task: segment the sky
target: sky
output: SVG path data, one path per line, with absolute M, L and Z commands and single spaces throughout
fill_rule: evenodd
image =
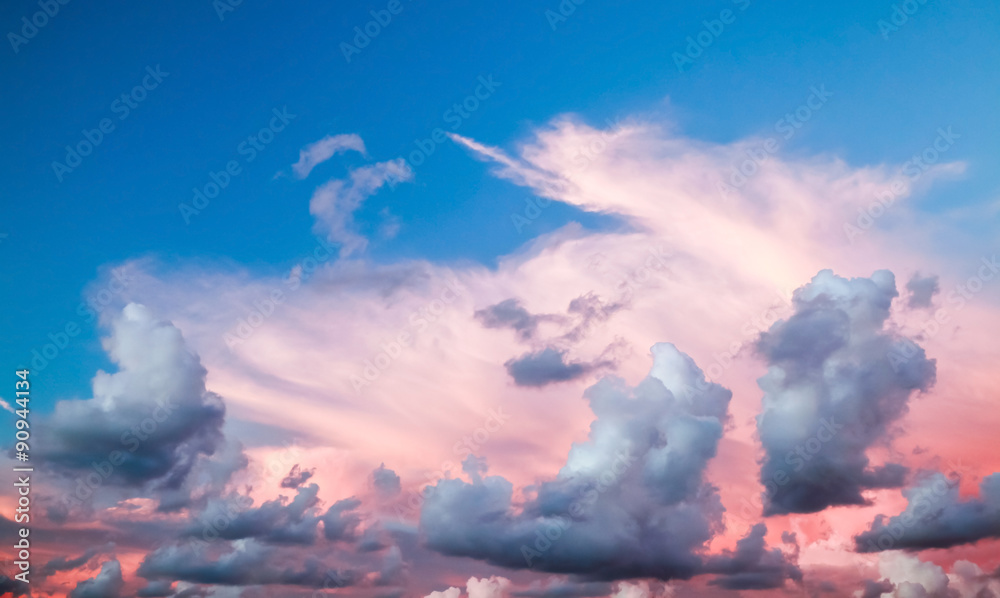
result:
M 15 0 L 0 6 L 3 160 L 0 164 L 0 279 L 6 287 L 0 356 L 10 383 L 0 389 L 3 451 L 11 482 L 0 490 L 5 546 L 30 529 L 30 560 L 5 547 L 0 590 L 11 596 L 404 597 L 1000 596 L 1000 457 L 996 445 L 1000 308 L 999 255 L 1000 5 L 981 1 L 847 2 L 808 6 L 741 0 L 683 3 L 578 1 L 478 4 L 391 0 L 362 3 L 184 0 L 164 5 Z M 17 512 L 20 421 L 29 426 L 30 521 Z M 15 400 L 30 387 L 30 413 Z

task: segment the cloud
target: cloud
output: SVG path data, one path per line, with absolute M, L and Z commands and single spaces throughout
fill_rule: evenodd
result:
M 995 598 L 1000 595 L 1000 581 L 995 577 L 984 573 L 980 567 L 968 561 L 958 559 L 952 566 L 951 573 L 946 573 L 943 567 L 908 554 L 893 551 L 881 554 L 879 560 L 880 581 L 865 580 L 865 588 L 854 593 L 856 598 Z
M 624 302 L 604 303 L 595 293 L 587 293 L 570 301 L 566 315 L 556 314 L 532 314 L 516 299 L 508 299 L 475 312 L 474 316 L 484 327 L 492 329 L 509 328 L 517 332 L 520 341 L 539 341 L 531 343 L 540 347 L 504 362 L 507 372 L 518 386 L 529 387 L 541 387 L 554 383 L 575 380 L 602 368 L 614 368 L 617 364 L 616 354 L 625 344 L 619 340 L 608 346 L 601 355 L 591 361 L 567 360 L 568 348 L 582 342 L 597 323 L 605 321 L 625 306 Z M 562 334 L 548 335 L 548 340 L 540 341 L 538 331 L 542 323 L 553 323 L 563 328 Z
M 315 231 L 325 235 L 331 241 L 341 245 L 340 254 L 343 258 L 367 247 L 367 239 L 353 230 L 353 214 L 365 201 L 387 182 L 411 180 L 413 175 L 405 160 L 398 159 L 380 163 L 351 170 L 347 180 L 334 179 L 317 188 L 310 201 L 310 212 L 316 219 Z
M 324 524 L 324 536 L 331 541 L 354 539 L 356 529 L 360 522 L 360 516 L 353 512 L 361 505 L 360 501 L 354 498 L 347 498 L 334 503 L 321 518 Z
M 301 470 L 299 464 L 295 464 L 292 468 L 287 476 L 283 478 L 280 484 L 281 487 L 291 489 L 297 488 L 310 479 L 315 473 L 315 469 L 309 470 Z
M 109 560 L 102 564 L 100 573 L 93 578 L 78 583 L 75 588 L 69 593 L 68 598 L 121 598 L 121 592 L 124 587 L 124 582 L 120 563 L 116 560 Z
M 894 351 L 902 339 L 884 328 L 892 301 L 898 295 L 892 272 L 878 271 L 869 278 L 844 279 L 825 269 L 793 294 L 794 312 L 787 320 L 780 320 L 761 336 L 756 347 L 768 363 L 768 372 L 758 382 L 764 392 L 762 412 L 757 416 L 757 427 L 765 453 L 760 475 L 765 487 L 765 514 L 812 513 L 831 506 L 866 504 L 862 490 L 901 486 L 906 469 L 899 464 L 871 467 L 865 451 L 890 436 L 890 426 L 906 412 L 912 391 L 927 391 L 935 380 L 935 361 L 927 359 L 923 349 L 912 344 L 910 358 L 894 360 Z
M 150 580 L 173 580 L 194 583 L 237 586 L 278 584 L 311 587 L 324 587 L 324 583 L 333 583 L 338 587 L 353 585 L 359 580 L 360 574 L 353 570 L 338 570 L 325 567 L 316 557 L 309 557 L 304 560 L 303 569 L 281 568 L 274 566 L 275 551 L 251 540 L 240 540 L 233 543 L 232 550 L 213 559 L 204 546 L 194 543 L 162 547 L 147 555 L 139 566 L 138 575 Z
M 439 591 L 434 591 L 429 593 L 425 598 L 459 598 L 461 595 L 461 589 L 457 587 L 450 587 L 445 590 Z
M 553 383 L 577 379 L 608 363 L 599 361 L 592 363 L 586 363 L 577 361 L 567 362 L 565 358 L 565 352 L 551 347 L 547 347 L 541 351 L 525 354 L 520 357 L 507 361 L 504 365 L 510 375 L 518 386 L 540 387 Z
M 467 468 L 472 483 L 456 479 L 440 480 L 428 495 L 421 512 L 420 526 L 430 548 L 448 555 L 470 557 L 508 568 L 576 574 L 592 579 L 615 579 L 643 577 L 662 579 L 687 578 L 700 573 L 715 573 L 727 576 L 753 570 L 760 564 L 780 569 L 773 554 L 743 561 L 726 554 L 704 563 L 699 553 L 721 524 L 721 509 L 715 489 L 702 480 L 705 465 L 715 454 L 727 415 L 731 391 L 707 381 L 692 359 L 666 342 L 652 347 L 653 365 L 648 377 L 632 389 L 619 379 L 605 378 L 585 392 L 596 418 L 587 441 L 574 445 L 566 463 L 554 480 L 541 483 L 519 509 L 512 508 L 513 485 L 500 476 L 484 476 L 478 468 Z
M 244 497 L 213 498 L 195 522 L 188 527 L 186 535 L 207 540 L 218 538 L 229 540 L 252 538 L 263 542 L 275 544 L 310 545 L 315 542 L 318 524 L 321 518 L 314 508 L 318 502 L 318 484 L 299 487 L 294 499 L 289 502 L 283 497 L 263 503 L 260 507 L 239 511 L 236 506 L 249 499 Z M 212 524 L 220 521 L 225 525 Z
M 174 597 L 175 593 L 172 582 L 162 581 L 151 581 L 144 587 L 139 590 L 136 594 L 137 598 L 165 598 Z
M 337 154 L 349 150 L 358 152 L 367 156 L 364 143 L 360 136 L 353 134 L 342 134 L 328 136 L 303 148 L 300 152 L 298 162 L 291 167 L 297 178 L 302 179 L 307 177 L 313 168 Z
M 54 558 L 45 563 L 37 574 L 38 577 L 43 579 L 51 576 L 57 572 L 71 570 L 81 567 L 86 564 L 95 556 L 111 552 L 115 547 L 114 543 L 108 543 L 102 546 L 97 546 L 89 548 L 79 556 L 74 558 L 63 556 Z
M 800 569 L 778 548 L 768 549 L 765 541 L 766 525 L 760 523 L 753 526 L 747 536 L 738 541 L 735 551 L 725 551 L 721 555 L 710 557 L 705 566 L 705 571 L 720 574 L 708 583 L 730 590 L 753 590 L 770 589 L 782 587 L 788 578 L 801 583 L 803 575 Z
M 511 583 L 509 579 L 498 576 L 491 576 L 493 577 L 480 579 L 472 577 L 467 581 L 466 588 L 468 598 L 504 598 Z
M 17 598 L 21 596 L 28 596 L 31 588 L 30 584 L 6 576 L 6 574 L 0 574 L 0 596 L 5 595 L 9 593 L 13 598 Z
M 939 277 L 935 275 L 923 277 L 918 273 L 914 274 L 907 283 L 906 287 L 910 294 L 907 300 L 908 307 L 913 308 L 930 308 L 932 305 L 932 298 L 940 292 Z
M 981 480 L 979 497 L 960 500 L 958 480 L 950 480 L 941 473 L 924 477 L 916 486 L 902 491 L 908 502 L 906 509 L 898 515 L 888 518 L 883 515 L 878 515 L 867 530 L 855 537 L 856 549 L 860 552 L 874 552 L 892 549 L 920 550 L 930 548 L 943 548 L 976 542 L 986 538 L 1000 538 L 1000 473 L 995 473 Z
M 373 484 L 377 492 L 383 497 L 392 497 L 398 495 L 401 490 L 401 482 L 400 478 L 393 470 L 385 468 L 384 462 L 372 473 Z
M 534 336 L 540 323 L 545 321 L 562 320 L 557 316 L 532 314 L 522 305 L 518 299 L 510 298 L 482 309 L 475 311 L 474 316 L 484 327 L 492 329 L 510 328 L 515 331 L 522 340 L 529 340 Z
M 104 342 L 105 349 L 118 368 L 116 373 L 98 372 L 93 381 L 93 399 L 58 401 L 52 414 L 41 419 L 38 425 L 40 441 L 37 449 L 49 466 L 65 470 L 101 474 L 103 483 L 135 487 L 154 482 L 158 488 L 168 490 L 179 489 L 200 455 L 211 455 L 221 444 L 225 409 L 222 399 L 205 388 L 206 371 L 195 354 L 188 349 L 179 330 L 170 323 L 158 320 L 143 305 L 129 304 L 113 322 L 111 334 Z

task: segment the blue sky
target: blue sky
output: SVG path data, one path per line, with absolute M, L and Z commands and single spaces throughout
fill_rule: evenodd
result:
M 806 100 L 811 86 L 825 85 L 834 95 L 780 151 L 789 155 L 836 154 L 852 165 L 899 163 L 932 141 L 937 127 L 952 126 L 962 137 L 947 156 L 970 164 L 965 179 L 935 188 L 917 201 L 925 210 L 993 201 L 998 188 L 997 115 L 1000 7 L 986 2 L 926 2 L 885 40 L 877 22 L 892 19 L 892 1 L 827 3 L 808 8 L 759 2 L 611 3 L 589 0 L 553 28 L 545 11 L 559 9 L 559 3 L 445 4 L 403 0 L 401 12 L 348 64 L 341 49 L 384 3 L 304 3 L 293 8 L 278 2 L 246 0 L 221 18 L 210 1 L 199 0 L 164 5 L 69 2 L 25 44 L 6 48 L 0 68 L 4 81 L 2 133 L 8 149 L 3 165 L 2 273 L 9 317 L 3 321 L 3 362 L 23 366 L 51 334 L 82 318 L 76 312 L 85 287 L 107 265 L 150 254 L 173 260 L 202 260 L 213 269 L 228 264 L 269 272 L 291 265 L 314 243 L 307 205 L 313 185 L 286 176 L 301 147 L 326 134 L 358 133 L 377 161 L 407 155 L 443 121 L 444 111 L 473 92 L 479 76 L 492 76 L 500 85 L 454 132 L 499 145 L 511 145 L 531 128 L 569 111 L 598 126 L 622 114 L 649 114 L 674 122 L 684 136 L 722 143 L 753 134 L 772 135 L 774 122 Z M 519 233 L 510 223 L 510 214 L 521 210 L 528 192 L 489 177 L 486 166 L 452 143 L 444 143 L 415 172 L 415 182 L 375 196 L 357 217 L 375 231 L 389 214 L 401 225 L 397 237 L 373 242 L 370 258 L 387 262 L 402 256 L 491 264 L 539 233 L 576 219 L 596 228 L 616 223 L 560 205 Z M 239 144 L 267 124 L 275 108 L 296 116 L 189 226 L 180 216 L 177 206 L 235 157 Z M 104 362 L 93 326 L 81 321 L 83 333 L 53 361 L 52 392 L 84 394 L 95 366 Z M 51 165 L 106 117 L 116 126 L 81 164 L 59 182 Z M 672 56 L 728 8 L 736 18 L 680 73 Z M 122 119 L 111 104 L 157 66 L 169 75 Z M 0 8 L 4 30 L 17 32 L 38 6 L 18 0 Z M 347 157 L 318 167 L 333 177 L 364 158 Z

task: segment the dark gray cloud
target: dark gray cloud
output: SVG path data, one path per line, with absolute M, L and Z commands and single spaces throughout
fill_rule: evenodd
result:
M 895 549 L 918 550 L 933 548 L 943 548 L 976 542 L 988 538 L 1000 538 L 1000 473 L 995 473 L 981 480 L 979 496 L 964 500 L 960 499 L 958 481 L 937 473 L 924 477 L 917 485 L 902 492 L 908 501 L 906 509 L 898 515 L 891 517 L 878 515 L 867 530 L 855 537 L 856 550 L 860 552 L 876 552 Z
M 316 541 L 318 523 L 322 519 L 315 508 L 318 502 L 319 485 L 311 484 L 298 489 L 294 499 L 289 502 L 285 497 L 263 503 L 260 507 L 242 510 L 238 506 L 250 500 L 245 497 L 214 498 L 210 500 L 207 507 L 187 529 L 185 535 L 206 540 L 222 539 L 231 540 L 250 538 L 273 544 L 311 545 Z
M 907 301 L 907 305 L 912 308 L 931 308 L 933 297 L 940 292 L 939 277 L 935 275 L 923 277 L 918 273 L 915 273 L 907 283 L 906 287 L 910 294 Z
M 511 298 L 474 312 L 474 316 L 485 328 L 498 329 L 508 328 L 515 331 L 522 340 L 528 340 L 534 337 L 540 323 L 548 321 L 562 322 L 561 316 L 542 314 L 536 315 L 531 313 L 522 305 L 518 299 Z
M 763 408 L 756 422 L 765 453 L 760 475 L 765 488 L 765 515 L 817 512 L 831 506 L 865 504 L 863 490 L 902 486 L 907 470 L 900 464 L 872 467 L 866 454 L 868 448 L 891 437 L 891 428 L 907 410 L 912 393 L 929 389 L 935 381 L 935 361 L 927 358 L 922 348 L 884 328 L 892 301 L 898 296 L 892 272 L 878 271 L 870 278 L 844 279 L 825 269 L 794 294 L 794 313 L 789 319 L 779 321 L 760 337 L 756 348 L 768 363 L 768 373 L 758 381 L 763 393 Z M 897 353 L 905 342 L 905 357 Z
M 511 592 L 512 596 L 523 598 L 587 598 L 609 596 L 614 593 L 611 582 L 594 582 L 574 583 L 567 581 L 550 581 L 549 583 L 543 584 L 539 582 L 534 582 L 528 588 Z
M 518 386 L 541 387 L 549 384 L 577 379 L 604 367 L 613 368 L 617 365 L 616 353 L 623 348 L 621 340 L 609 345 L 601 355 L 591 361 L 582 361 L 568 358 L 568 349 L 585 339 L 594 326 L 609 319 L 613 314 L 625 307 L 625 302 L 605 303 L 596 294 L 590 293 L 573 299 L 568 306 L 566 315 L 550 314 L 533 314 L 526 310 L 517 299 L 509 299 L 475 312 L 475 316 L 486 328 L 511 328 L 517 332 L 522 341 L 532 341 L 533 350 L 505 362 L 505 368 Z M 538 329 L 542 322 L 557 323 L 561 331 L 544 339 L 539 338 Z
M 315 472 L 315 469 L 309 470 L 301 470 L 299 464 L 295 464 L 292 468 L 287 476 L 283 478 L 280 484 L 281 488 L 293 489 L 297 488 L 312 478 Z
M 751 590 L 781 588 L 789 578 L 796 582 L 802 582 L 802 571 L 778 548 L 768 549 L 765 540 L 767 529 L 765 524 L 759 523 L 752 527 L 747 536 L 738 541 L 735 551 L 725 551 L 721 554 L 709 558 L 704 567 L 704 572 L 718 575 L 708 583 L 730 590 Z
M 97 555 L 109 553 L 114 550 L 115 543 L 108 543 L 104 545 L 92 547 L 88 549 L 78 557 L 70 557 L 64 556 L 53 558 L 43 565 L 37 574 L 38 578 L 43 579 L 61 571 L 66 571 L 76 569 L 86 564 Z
M 465 470 L 471 481 L 440 479 L 425 499 L 419 525 L 429 547 L 445 555 L 470 557 L 503 567 L 579 575 L 582 580 L 602 581 L 647 577 L 665 580 L 712 572 L 725 578 L 754 573 L 775 585 L 776 570 L 792 575 L 795 569 L 777 562 L 777 555 L 769 551 L 751 557 L 724 555 L 707 562 L 702 555 L 708 541 L 722 526 L 722 509 L 716 489 L 702 480 L 706 464 L 715 454 L 725 424 L 731 391 L 707 381 L 694 361 L 665 342 L 652 347 L 654 362 L 650 375 L 633 389 L 617 378 L 604 378 L 585 393 L 596 418 L 587 441 L 573 445 L 566 463 L 557 476 L 532 488 L 527 502 L 514 508 L 512 483 L 501 477 L 486 475 L 480 460 L 468 459 Z
M 863 588 L 857 598 L 879 598 L 884 594 L 891 594 L 895 589 L 894 584 L 887 580 L 876 581 L 872 580 L 864 580 Z
M 401 490 L 401 479 L 393 470 L 385 468 L 384 462 L 373 472 L 372 477 L 373 485 L 379 495 L 385 498 L 389 498 L 398 495 Z
M 162 547 L 147 555 L 139 566 L 138 575 L 148 580 L 185 581 L 190 583 L 241 586 L 279 584 L 319 588 L 324 587 L 343 587 L 356 584 L 361 575 L 355 570 L 338 570 L 324 566 L 318 559 L 311 557 L 305 559 L 301 569 L 278 566 L 275 562 L 275 551 L 251 540 L 243 540 L 235 543 L 231 551 L 214 558 L 203 545 L 195 543 Z
M 151 581 L 144 587 L 139 590 L 136 594 L 137 598 L 165 598 L 174 597 L 175 593 L 172 582 L 164 581 Z
M 576 379 L 586 375 L 600 366 L 600 362 L 593 364 L 576 361 L 566 362 L 566 352 L 549 347 L 539 351 L 525 354 L 520 357 L 507 361 L 504 365 L 516 384 L 520 386 L 539 387 L 558 382 L 562 382 Z
M 12 598 L 17 598 L 29 595 L 31 587 L 30 584 L 9 577 L 5 574 L 0 573 L 0 596 L 5 596 L 9 594 Z
M 81 582 L 69 593 L 68 598 L 121 598 L 124 585 L 120 563 L 116 560 L 110 560 L 102 564 L 101 571 L 97 576 Z
M 360 515 L 354 512 L 362 503 L 356 498 L 347 498 L 333 504 L 321 518 L 324 525 L 324 536 L 331 541 L 354 540 L 356 534 L 356 530 L 361 520 Z
M 51 415 L 41 418 L 38 424 L 38 448 L 34 449 L 49 467 L 96 478 L 96 485 L 142 486 L 153 481 L 157 488 L 168 490 L 180 488 L 199 456 L 212 454 L 222 441 L 221 427 L 225 411 L 221 398 L 205 389 L 206 371 L 195 354 L 188 350 L 179 330 L 169 323 L 156 320 L 144 306 L 129 304 L 112 326 L 112 335 L 104 342 L 111 360 L 117 364 L 118 372 L 111 374 L 101 371 L 93 379 L 93 399 L 59 401 Z

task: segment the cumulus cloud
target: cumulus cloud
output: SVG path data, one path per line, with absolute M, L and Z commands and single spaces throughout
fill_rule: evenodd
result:
M 962 544 L 973 543 L 986 538 L 1000 538 L 1000 473 L 995 473 L 981 480 L 979 497 L 974 497 L 964 500 L 960 499 L 958 480 L 952 480 L 939 473 L 925 477 L 915 486 L 902 492 L 909 502 L 904 512 L 890 518 L 879 514 L 867 530 L 855 537 L 856 549 L 860 552 L 873 552 L 895 549 L 919 550 L 930 548 L 945 548 Z
M 459 598 L 461 595 L 461 589 L 457 587 L 450 587 L 445 590 L 439 591 L 434 591 L 428 594 L 425 598 Z
M 705 465 L 715 454 L 727 415 L 731 391 L 707 381 L 692 359 L 668 343 L 660 343 L 652 348 L 654 362 L 649 376 L 632 389 L 619 379 L 605 378 L 585 392 L 595 416 L 588 441 L 573 445 L 567 462 L 555 479 L 540 484 L 521 508 L 513 509 L 513 485 L 500 476 L 485 476 L 481 470 L 470 471 L 471 484 L 455 478 L 438 481 L 422 507 L 420 524 L 430 548 L 449 555 L 471 557 L 509 568 L 577 574 L 594 579 L 649 577 L 661 579 L 684 578 L 706 572 L 729 576 L 758 566 L 760 558 L 744 567 L 728 554 L 704 564 L 699 553 L 721 524 L 721 507 L 715 489 L 702 481 Z
M 944 568 L 931 562 L 922 561 L 915 556 L 899 552 L 886 552 L 879 556 L 879 573 L 881 577 L 880 581 L 866 580 L 864 589 L 854 592 L 855 598 L 995 598 L 1000 595 L 1000 581 L 993 576 L 984 573 L 980 567 L 968 561 L 960 560 L 953 562 L 951 573 L 946 573 Z
M 116 560 L 109 560 L 102 564 L 100 573 L 94 577 L 78 583 L 75 588 L 69 593 L 68 598 L 120 598 L 124 583 L 120 562 Z
M 935 275 L 923 277 L 918 273 L 915 273 L 907 283 L 906 287 L 910 294 L 907 300 L 907 305 L 912 308 L 928 308 L 932 306 L 933 297 L 938 294 L 940 290 L 939 277 Z
M 334 179 L 317 188 L 310 201 L 310 212 L 316 219 L 315 229 L 318 233 L 323 234 L 332 242 L 340 244 L 340 256 L 345 257 L 367 247 L 367 239 L 354 230 L 353 214 L 365 201 L 386 183 L 412 180 L 413 173 L 403 158 L 391 161 L 381 162 L 351 170 L 347 180 Z
M 468 598 L 504 598 L 511 583 L 509 579 L 498 576 L 491 576 L 493 577 L 479 579 L 479 578 L 472 577 L 467 581 L 466 588 Z
M 113 323 L 111 335 L 102 344 L 118 368 L 116 373 L 98 372 L 93 381 L 93 399 L 58 401 L 52 415 L 39 419 L 37 450 L 49 466 L 64 470 L 98 473 L 104 478 L 101 483 L 137 487 L 154 481 L 158 489 L 179 489 L 200 455 L 211 455 L 224 440 L 221 431 L 225 410 L 222 399 L 205 388 L 206 371 L 195 354 L 188 349 L 179 330 L 171 324 L 157 319 L 143 305 L 129 304 Z
M 313 168 L 337 154 L 346 151 L 356 151 L 366 156 L 366 150 L 362 138 L 355 134 L 342 134 L 328 136 L 303 148 L 300 152 L 298 162 L 291 167 L 297 178 L 303 179 L 307 177 Z
M 760 475 L 765 487 L 765 515 L 817 512 L 831 506 L 865 504 L 862 490 L 900 486 L 904 481 L 905 467 L 891 463 L 881 467 L 872 467 L 865 451 L 889 436 L 890 426 L 906 412 L 912 392 L 927 390 L 935 381 L 935 365 L 918 345 L 909 344 L 909 357 L 896 359 L 894 353 L 901 339 L 885 327 L 892 301 L 898 295 L 892 272 L 878 271 L 869 278 L 844 279 L 825 269 L 793 294 L 794 315 L 773 325 L 758 341 L 757 348 L 768 364 L 768 372 L 758 382 L 764 392 L 762 412 L 757 416 L 757 427 L 765 453 Z

